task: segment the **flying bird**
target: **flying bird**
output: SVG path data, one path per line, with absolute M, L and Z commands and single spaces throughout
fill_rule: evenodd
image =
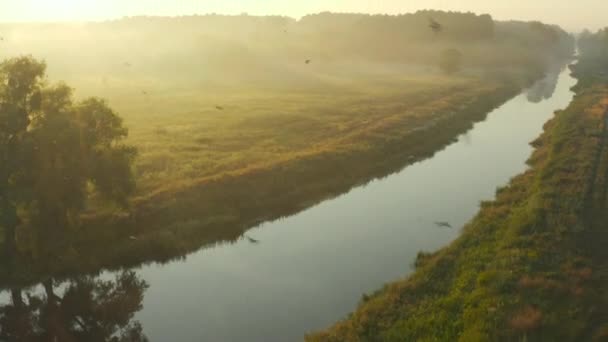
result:
M 305 62 L 305 64 L 310 64 L 311 62 L 310 58 L 309 60 L 308 58 Z
M 133 66 L 132 65 L 131 63 L 127 62 L 126 63 L 125 61 L 124 66 L 129 67 Z
M 214 107 L 218 110 L 223 111 L 224 109 L 224 107 L 217 105 Z
M 245 235 L 246 238 L 250 243 L 257 244 L 260 242 L 259 240 L 252 238 L 249 236 Z
M 429 26 L 433 31 L 435 33 L 439 33 L 443 30 L 443 26 L 432 18 L 429 18 Z
M 453 228 L 450 223 L 446 222 L 435 222 L 435 225 L 442 228 Z

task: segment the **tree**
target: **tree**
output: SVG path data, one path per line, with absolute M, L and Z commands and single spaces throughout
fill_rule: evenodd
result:
M 448 49 L 443 52 L 441 56 L 439 65 L 441 70 L 447 74 L 452 74 L 457 72 L 461 70 L 462 66 L 462 54 L 459 50 L 455 49 Z
M 128 133 L 121 119 L 104 100 L 92 98 L 79 102 L 74 102 L 72 89 L 64 84 L 48 85 L 45 78 L 46 65 L 30 57 L 20 57 L 3 62 L 0 66 L 0 153 L 0 224 L 5 230 L 5 250 L 9 253 L 15 253 L 16 227 L 28 229 L 34 239 L 48 243 L 65 234 L 59 234 L 77 222 L 79 214 L 84 208 L 91 189 L 103 199 L 125 205 L 128 197 L 136 189 L 132 171 L 132 163 L 136 154 L 135 148 L 122 144 Z
M 30 122 L 30 113 L 38 109 L 39 103 L 39 96 L 45 69 L 45 64 L 29 58 L 22 58 L 6 61 L 0 65 L 0 227 L 4 228 L 4 237 L 7 254 L 14 253 L 14 242 L 15 230 L 20 221 L 17 215 L 17 204 L 19 195 L 15 185 L 15 179 L 22 171 L 20 151 Z

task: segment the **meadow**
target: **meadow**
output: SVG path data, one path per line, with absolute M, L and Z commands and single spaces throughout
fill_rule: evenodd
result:
M 60 276 L 130 266 L 149 261 L 166 261 L 183 256 L 207 244 L 235 241 L 248 229 L 262 222 L 290 215 L 379 177 L 384 177 L 441 149 L 495 108 L 541 77 L 548 66 L 571 56 L 573 39 L 558 27 L 538 23 L 496 22 L 486 15 L 420 12 L 414 15 L 390 16 L 323 14 L 308 16 L 298 21 L 287 18 L 242 16 L 200 16 L 173 18 L 136 17 L 100 23 L 66 24 L 0 24 L 5 36 L 4 51 L 11 55 L 31 54 L 48 62 L 48 83 L 63 81 L 75 90 L 75 98 L 101 97 L 120 115 L 130 134 L 124 142 L 139 151 L 133 167 L 137 188 L 125 207 L 105 204 L 92 192 L 67 227 L 60 227 L 52 239 L 35 240 L 36 229 L 17 227 L 16 242 L 18 253 L 2 271 L 2 279 L 26 284 L 51 275 Z M 427 27 L 430 13 L 452 27 L 440 36 Z M 443 71 L 439 64 L 446 52 L 458 48 L 455 70 Z
M 316 77 L 315 66 L 310 66 L 310 85 L 268 89 L 254 87 L 225 89 L 195 88 L 180 89 L 149 85 L 139 79 L 116 80 L 117 85 L 106 88 L 88 84 L 83 81 L 67 81 L 77 89 L 77 95 L 95 94 L 104 98 L 121 114 L 130 133 L 127 142 L 137 147 L 139 154 L 136 164 L 139 196 L 182 187 L 207 178 L 219 177 L 229 173 L 244 173 L 248 169 L 283 163 L 288 160 L 320 152 L 365 149 L 372 139 L 387 140 L 420 128 L 461 107 L 486 91 L 500 87 L 500 81 L 483 80 L 475 75 L 445 76 L 436 71 L 387 70 L 375 75 L 350 76 L 323 74 L 329 81 Z
M 296 89 L 281 93 L 269 92 L 200 93 L 176 90 L 147 100 L 145 94 L 134 95 L 116 88 L 104 95 L 122 115 L 130 132 L 128 142 L 138 148 L 139 155 L 135 166 L 139 190 L 127 208 L 98 206 L 93 198 L 76 229 L 71 230 L 70 247 L 59 252 L 53 247 L 39 248 L 29 243 L 25 234 L 19 239 L 22 255 L 13 261 L 18 265 L 7 279 L 20 283 L 28 283 L 46 274 L 59 276 L 134 265 L 146 261 L 168 261 L 193 251 L 206 244 L 235 241 L 249 228 L 261 222 L 290 215 L 374 179 L 396 172 L 408 164 L 430 156 L 470 128 L 474 122 L 482 120 L 489 111 L 519 92 L 526 80 L 523 74 L 493 81 L 475 75 L 445 76 L 435 72 L 434 76 L 382 77 L 380 81 L 356 80 L 319 91 Z M 79 87 L 86 94 L 87 86 L 83 81 Z

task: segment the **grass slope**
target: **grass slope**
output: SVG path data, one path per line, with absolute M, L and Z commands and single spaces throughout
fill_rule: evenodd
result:
M 465 228 L 461 237 L 449 246 L 430 255 L 421 253 L 417 262 L 418 269 L 411 277 L 389 284 L 373 295 L 364 297 L 358 309 L 347 318 L 329 329 L 307 336 L 308 341 L 563 341 L 608 340 L 608 293 L 606 289 L 608 271 L 605 265 L 608 234 L 606 225 L 608 161 L 607 138 L 608 86 L 598 84 L 579 89 L 576 97 L 566 110 L 556 112 L 555 117 L 546 124 L 544 134 L 532 144 L 537 148 L 529 161 L 531 169 L 513 179 L 507 187 L 498 190 L 495 201 L 483 203 L 480 212 Z
M 95 80 L 79 79 L 71 81 L 81 95 L 95 95 L 105 97 L 121 114 L 130 130 L 129 142 L 137 147 L 140 153 L 136 165 L 139 194 L 145 196 L 158 191 L 170 191 L 186 187 L 205 178 L 222 176 L 227 173 L 242 173 L 247 169 L 275 163 L 323 150 L 360 148 L 370 142 L 362 134 L 369 132 L 389 138 L 396 131 L 380 130 L 378 125 L 398 124 L 401 130 L 415 129 L 444 114 L 448 105 L 456 105 L 465 97 L 473 98 L 496 86 L 501 80 L 486 81 L 477 75 L 445 76 L 432 72 L 392 68 L 373 70 L 364 74 L 354 66 L 342 71 L 331 71 L 315 65 L 303 66 L 301 72 L 306 72 L 309 81 L 282 87 L 270 87 L 245 85 L 226 88 L 211 88 L 193 85 L 181 89 L 178 85 L 148 83 L 142 78 L 112 80 L 109 87 L 100 86 Z M 447 108 L 452 111 L 458 108 Z

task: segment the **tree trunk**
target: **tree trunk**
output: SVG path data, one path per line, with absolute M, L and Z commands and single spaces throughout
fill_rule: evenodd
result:
M 16 245 L 16 229 L 18 222 L 16 210 L 12 204 L 5 198 L 0 198 L 0 212 L 4 212 L 1 218 L 0 224 L 4 229 L 4 242 L 3 240 L 4 248 L 4 254 L 6 258 L 5 260 L 11 260 L 15 255 L 17 250 Z
M 16 250 L 15 231 L 15 227 L 9 227 L 5 229 L 4 236 L 4 252 L 7 259 L 5 260 L 11 260 L 11 258 L 15 256 Z
M 43 282 L 43 287 L 44 287 L 47 299 L 47 315 L 45 325 L 47 337 L 47 341 L 57 341 L 59 334 L 59 328 L 58 309 L 56 299 L 53 288 L 53 279 L 49 279 Z
M 11 297 L 13 306 L 18 309 L 22 309 L 24 306 L 23 298 L 21 289 L 16 288 L 12 288 L 14 289 L 11 289 Z
M 24 301 L 21 288 L 11 288 L 10 292 L 13 308 L 10 319 L 8 321 L 8 325 L 2 327 L 5 329 L 3 337 L 8 339 L 6 341 L 31 341 L 33 334 L 32 322 L 29 309 L 26 305 Z

